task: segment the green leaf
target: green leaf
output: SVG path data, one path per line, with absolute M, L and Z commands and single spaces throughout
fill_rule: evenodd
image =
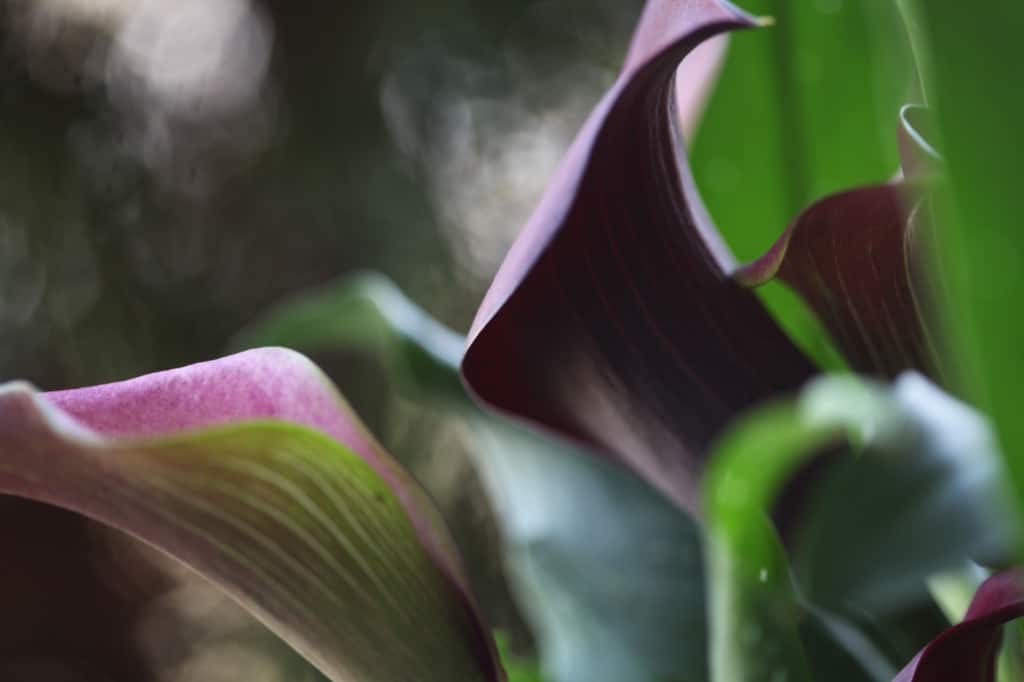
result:
M 758 409 L 725 434 L 716 448 L 704 484 L 707 525 L 707 568 L 711 631 L 711 680 L 720 682 L 784 679 L 796 682 L 812 680 L 800 640 L 798 622 L 802 613 L 790 575 L 784 550 L 766 513 L 779 487 L 798 464 L 836 436 L 834 427 L 807 425 L 792 404 L 776 404 Z
M 1019 313 L 1024 290 L 1018 197 L 1021 173 L 1016 151 L 1024 148 L 1024 131 L 1019 116 L 1024 107 L 1024 92 L 1020 87 L 1019 32 L 1024 23 L 1024 5 L 1016 2 L 986 3 L 983 7 L 946 0 L 915 3 L 919 30 L 926 47 L 930 81 L 928 88 L 941 136 L 938 146 L 945 160 L 950 192 L 937 209 L 937 239 L 942 269 L 934 274 L 947 284 L 946 331 L 954 343 L 959 382 L 965 393 L 991 417 L 1008 466 L 1019 512 L 1024 515 L 1024 421 L 1019 417 L 1020 388 L 1024 381 L 1024 366 L 1019 360 L 1024 341 L 1024 318 Z
M 539 640 L 546 678 L 563 682 L 699 682 L 706 679 L 706 631 L 701 558 L 701 534 L 694 522 L 639 479 L 564 443 L 482 415 L 475 422 L 480 439 L 476 462 L 496 508 L 505 541 L 506 564 L 521 604 Z
M 122 530 L 176 558 L 225 590 L 335 682 L 502 680 L 489 637 L 480 625 L 450 541 L 422 492 L 369 437 L 316 368 L 296 354 L 268 348 L 120 383 L 43 395 L 21 382 L 0 387 L 0 491 L 67 508 Z
M 383 353 L 389 366 L 397 368 L 406 388 L 423 400 L 441 399 L 472 424 L 477 443 L 472 452 L 495 505 L 505 545 L 505 563 L 516 594 L 537 636 L 545 679 L 554 682 L 699 682 L 706 679 L 706 628 L 699 532 L 693 521 L 639 479 L 562 440 L 536 433 L 502 418 L 481 413 L 464 394 L 458 402 L 450 403 L 449 382 L 457 380 L 458 355 L 444 368 L 450 377 L 424 382 L 400 370 L 405 365 L 404 352 L 425 353 L 428 343 L 415 350 L 420 338 L 401 323 L 416 318 L 415 329 L 430 329 L 430 338 L 453 335 L 403 297 L 392 285 L 365 287 L 366 276 L 360 276 L 276 309 L 245 336 L 252 342 L 308 343 L 307 350 L 331 347 Z M 361 311 L 316 337 L 287 335 L 294 308 L 313 319 L 328 319 L 339 300 L 347 311 Z M 372 346 L 360 344 L 359 330 L 380 324 L 380 332 L 392 337 Z M 273 330 L 280 335 L 270 337 L 254 330 Z
M 734 35 L 717 85 L 691 147 L 691 165 L 705 202 L 727 241 L 741 260 L 753 259 L 765 251 L 795 214 L 812 201 L 835 191 L 889 179 L 898 167 L 895 115 L 906 101 L 913 71 L 909 50 L 896 8 L 890 3 L 878 3 L 788 0 L 748 0 L 742 4 L 747 11 L 775 18 L 772 28 Z
M 692 169 L 706 206 L 726 240 L 741 261 L 752 260 L 765 252 L 789 223 L 810 202 L 835 191 L 889 179 L 898 167 L 895 114 L 906 100 L 912 75 L 911 59 L 895 8 L 888 2 L 843 2 L 839 0 L 748 0 L 742 3 L 746 10 L 775 18 L 774 26 L 764 30 L 737 34 L 731 39 L 727 59 L 689 152 Z M 818 323 L 792 296 L 786 296 L 780 285 L 759 292 L 777 320 L 801 348 L 825 367 L 834 368 L 836 355 Z
M 936 573 L 958 568 L 969 558 L 1002 561 L 1010 555 L 1015 533 L 1003 481 L 1003 472 L 990 427 L 978 413 L 955 400 L 918 375 L 906 373 L 887 390 L 866 394 L 879 412 L 861 427 L 888 430 L 889 436 L 873 435 L 858 456 L 841 461 L 814 497 L 795 551 L 794 564 L 808 601 L 836 611 L 887 615 L 913 605 L 927 596 L 926 578 Z M 839 418 L 853 424 L 849 417 L 842 417 L 842 403 L 851 399 L 851 389 L 841 383 L 824 382 L 807 391 L 802 399 L 809 409 L 839 411 Z
M 908 605 L 925 592 L 924 579 L 932 573 L 960 565 L 975 552 L 1006 552 L 1015 533 L 1007 527 L 1000 468 L 984 420 L 918 376 L 905 374 L 890 392 L 851 377 L 826 377 L 811 384 L 796 401 L 765 405 L 737 422 L 720 441 L 705 482 L 713 680 L 757 680 L 784 673 L 790 679 L 809 679 L 797 622 L 806 616 L 799 603 L 814 605 L 813 614 L 833 622 L 832 612 L 879 615 Z M 804 516 L 811 521 L 796 538 L 794 584 L 785 557 L 766 514 L 783 482 L 801 463 L 841 437 L 861 446 L 858 456 L 840 465 L 839 473 L 811 501 Z M 885 660 L 872 653 L 859 662 L 884 675 Z
M 508 677 L 508 682 L 543 682 L 540 671 L 539 663 L 534 659 L 514 655 L 509 652 L 503 632 L 495 632 L 495 638 L 501 661 Z
M 348 276 L 273 306 L 259 319 L 237 333 L 231 344 L 233 350 L 281 345 L 313 352 L 339 348 L 375 355 L 384 359 L 405 385 L 459 400 L 464 396 L 459 377 L 451 371 L 461 358 L 464 339 L 436 321 L 413 303 L 388 279 L 376 273 L 364 272 Z

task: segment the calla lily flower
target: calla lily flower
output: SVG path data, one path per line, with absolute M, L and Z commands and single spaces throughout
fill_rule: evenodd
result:
M 0 386 L 0 491 L 72 510 L 134 536 L 186 564 L 224 590 L 333 680 L 503 680 L 490 634 L 481 622 L 452 542 L 427 497 L 401 467 L 380 448 L 326 377 L 307 358 L 286 349 L 265 348 L 113 384 L 46 393 L 20 382 Z
M 715 34 L 764 24 L 722 0 L 649 0 L 641 18 L 620 75 L 584 124 L 535 212 L 506 257 L 475 317 L 462 367 L 465 382 L 478 397 L 496 409 L 564 434 L 635 470 L 684 509 L 697 510 L 697 485 L 711 442 L 738 413 L 771 396 L 793 392 L 814 374 L 815 368 L 748 289 L 778 276 L 800 294 L 825 324 L 854 369 L 892 378 L 904 369 L 931 370 L 932 360 L 910 238 L 910 215 L 916 200 L 909 185 L 897 181 L 827 197 L 801 214 L 763 257 L 745 266 L 736 263 L 703 206 L 685 158 L 674 93 L 677 66 L 693 49 Z M 701 90 L 702 83 L 682 83 L 680 90 Z

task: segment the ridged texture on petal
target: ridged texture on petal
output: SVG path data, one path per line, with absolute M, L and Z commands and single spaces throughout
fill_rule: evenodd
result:
M 22 383 L 0 388 L 0 492 L 31 498 L 76 511 L 122 530 L 170 554 L 225 589 L 335 681 L 501 680 L 489 635 L 479 621 L 446 532 L 422 492 L 374 442 L 324 376 L 303 356 L 279 349 L 264 349 L 116 384 L 41 395 Z

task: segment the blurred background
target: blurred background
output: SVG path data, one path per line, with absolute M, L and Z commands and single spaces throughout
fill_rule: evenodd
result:
M 0 0 L 0 382 L 21 377 L 46 390 L 105 382 L 221 356 L 233 333 L 279 299 L 361 268 L 383 271 L 431 313 L 464 332 L 490 278 L 585 115 L 614 77 L 641 0 L 398 0 L 300 3 L 275 0 Z M 42 505 L 0 497 L 0 678 L 6 682 L 259 681 L 319 679 L 296 656 L 207 585 L 134 543 Z M 373 360 L 336 354 L 314 358 L 334 377 L 373 431 L 425 483 L 451 520 L 492 623 L 509 630 L 513 648 L 530 649 L 501 579 L 491 522 L 453 426 L 396 396 Z

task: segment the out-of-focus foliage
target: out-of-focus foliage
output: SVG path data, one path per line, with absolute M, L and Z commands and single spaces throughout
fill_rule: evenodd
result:
M 509 651 L 506 635 L 498 630 L 495 634 L 496 642 L 503 665 L 508 676 L 508 682 L 543 682 L 538 662 L 530 658 L 517 656 Z
M 937 193 L 937 239 L 936 280 L 944 284 L 947 332 L 955 343 L 958 378 L 965 392 L 992 416 L 1008 464 L 1020 512 L 1024 515 L 1024 421 L 1017 415 L 1024 369 L 1019 358 L 1024 342 L 1024 323 L 1020 302 L 1024 286 L 1016 196 L 1020 179 L 1020 165 L 1013 151 L 1024 146 L 1024 132 L 1017 113 L 1024 102 L 1015 47 L 1015 31 L 1024 23 L 1024 5 L 1003 1 L 985 9 L 947 2 L 907 2 L 919 32 L 928 76 L 925 87 L 936 113 L 939 138 L 936 145 L 947 162 L 948 186 Z
M 981 417 L 918 376 L 907 373 L 887 391 L 852 378 L 822 378 L 804 389 L 796 401 L 765 405 L 739 420 L 720 440 L 705 483 L 708 535 L 707 552 L 712 648 L 711 668 L 716 680 L 770 679 L 773 674 L 790 679 L 843 679 L 888 680 L 906 661 L 889 659 L 845 618 L 879 617 L 925 599 L 924 578 L 960 566 L 966 557 L 987 553 L 980 535 L 993 538 L 987 549 L 1004 559 L 1012 553 L 1016 532 L 1004 528 L 1009 510 L 991 434 Z M 797 561 L 794 572 L 766 514 L 786 479 L 807 459 L 838 438 L 847 438 L 860 449 L 804 511 L 812 533 L 792 549 Z M 851 654 L 842 664 L 835 658 L 812 675 L 808 662 L 824 648 L 820 641 L 806 642 L 798 624 L 810 618 L 820 618 L 832 637 Z

